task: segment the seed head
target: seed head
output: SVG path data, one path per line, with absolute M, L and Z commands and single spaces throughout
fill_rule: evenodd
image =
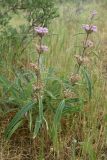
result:
M 76 97 L 75 93 L 68 89 L 67 89 L 65 90 L 64 91 L 64 98 L 72 98 Z
M 89 48 L 93 47 L 93 42 L 91 40 L 87 40 L 86 43 L 84 41 L 84 47 Z
M 80 79 L 80 78 L 79 74 L 72 74 L 70 78 L 71 83 L 73 84 L 77 83 Z
M 39 85 L 35 85 L 35 84 L 31 87 L 33 87 L 33 91 L 36 92 L 38 92 L 42 90 L 44 86 L 42 83 L 37 84 Z
M 30 64 L 30 68 L 31 66 L 32 70 L 33 68 L 36 73 L 36 75 L 39 74 L 39 70 L 40 70 L 37 64 L 31 63 Z
M 77 62 L 79 65 L 86 64 L 89 62 L 89 58 L 85 56 L 86 57 L 83 57 L 79 55 L 75 55 Z
M 79 55 L 75 55 L 75 57 L 77 61 L 77 62 L 80 66 L 83 62 L 83 57 Z

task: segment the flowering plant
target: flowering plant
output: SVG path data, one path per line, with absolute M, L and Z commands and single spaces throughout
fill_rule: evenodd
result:
M 83 27 L 84 31 L 85 29 L 85 40 L 84 40 L 81 53 L 77 55 L 75 55 L 76 60 L 76 64 L 74 68 L 74 71 L 69 78 L 69 79 L 60 78 L 53 76 L 53 73 L 48 72 L 44 73 L 41 68 L 40 60 L 46 51 L 48 51 L 48 47 L 43 44 L 43 39 L 48 33 L 48 28 L 44 27 L 35 27 L 34 29 L 36 34 L 38 38 L 38 43 L 39 44 L 35 45 L 37 55 L 36 60 L 37 61 L 33 63 L 29 63 L 30 69 L 32 68 L 34 75 L 33 83 L 31 78 L 30 80 L 32 85 L 32 94 L 31 92 L 30 102 L 19 110 L 11 121 L 7 128 L 6 129 L 5 134 L 6 138 L 10 138 L 15 130 L 22 124 L 23 117 L 29 119 L 29 125 L 30 130 L 33 135 L 33 138 L 37 138 L 35 137 L 41 132 L 43 137 L 43 132 L 45 129 L 45 134 L 51 137 L 53 141 L 56 151 L 58 148 L 58 130 L 60 127 L 60 122 L 62 115 L 67 115 L 71 113 L 72 112 L 79 112 L 83 106 L 84 102 L 84 97 L 80 96 L 79 98 L 79 94 L 75 91 L 75 89 L 81 80 L 81 69 L 83 72 L 84 76 L 87 81 L 89 93 L 89 98 L 91 98 L 91 90 L 92 88 L 91 84 L 90 79 L 85 69 L 87 64 L 88 62 L 89 64 L 89 58 L 87 54 L 87 49 L 93 47 L 93 43 L 89 38 L 92 33 L 97 31 L 96 27 L 90 24 Z M 50 115 L 49 120 L 47 115 Z M 94 18 L 91 18 L 91 22 L 92 20 Z
M 72 84 L 72 85 L 76 85 L 81 79 L 80 71 L 84 72 L 83 73 L 83 77 L 84 75 L 87 82 L 88 86 L 88 88 L 87 86 L 89 93 L 89 98 L 91 98 L 92 91 L 91 80 L 88 73 L 87 72 L 86 65 L 89 64 L 90 60 L 89 61 L 89 56 L 87 51 L 88 47 L 89 49 L 93 47 L 94 45 L 94 44 L 90 39 L 90 35 L 95 32 L 97 32 L 97 26 L 93 25 L 92 26 L 92 21 L 95 16 L 96 16 L 97 12 L 95 11 L 93 11 L 91 15 L 90 22 L 89 24 L 86 24 L 81 27 L 85 30 L 85 35 L 86 35 L 83 42 L 82 51 L 80 54 L 76 55 L 75 54 L 76 61 L 75 70 L 74 68 L 74 72 L 75 73 L 71 74 L 70 80 Z

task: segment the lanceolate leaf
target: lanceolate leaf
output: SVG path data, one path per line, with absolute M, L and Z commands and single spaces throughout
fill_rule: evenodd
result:
M 35 138 L 37 135 L 43 122 L 43 108 L 42 97 L 40 97 L 39 102 L 39 115 L 36 120 L 35 125 L 33 138 Z
M 64 109 L 63 114 L 69 113 L 73 113 L 76 112 L 74 113 L 79 112 L 81 111 L 81 106 L 68 106 L 66 105 Z
M 79 98 L 69 98 L 71 99 L 66 99 L 66 101 L 64 102 L 66 102 L 63 112 L 63 114 L 74 112 L 80 112 L 82 110 L 84 102 L 83 99 Z
M 12 134 L 11 133 L 12 130 L 23 117 L 25 114 L 27 112 L 33 107 L 35 103 L 33 102 L 31 102 L 29 103 L 23 107 L 22 108 L 19 112 L 16 113 L 16 114 L 7 127 L 5 131 L 5 136 L 8 140 L 10 138 Z M 16 129 L 17 129 L 17 128 L 16 127 Z M 14 130 L 15 132 L 15 129 Z
M 65 100 L 67 101 L 65 102 L 74 103 L 81 102 L 80 98 L 69 98 Z
M 87 70 L 86 69 L 85 67 L 82 71 L 82 72 L 87 84 L 88 94 L 89 92 L 89 100 L 91 98 L 92 94 L 92 87 L 91 78 Z
M 54 117 L 52 131 L 52 135 L 54 146 L 57 150 L 57 145 L 58 137 L 57 135 L 58 131 L 57 133 L 60 122 L 63 110 L 65 106 L 65 100 L 62 100 L 59 105 L 57 109 L 56 110 L 55 116 Z
M 9 84 L 9 83 L 4 76 L 0 76 L 0 85 L 1 83 L 3 87 L 8 88 Z
M 42 122 L 40 119 L 39 115 L 36 119 L 34 131 L 33 137 L 34 139 L 37 135 L 40 129 Z
M 49 95 L 52 99 L 56 99 L 56 97 L 52 94 L 53 93 L 47 90 L 44 91 L 48 94 L 48 97 Z
M 58 125 L 59 125 L 61 118 L 62 113 L 65 106 L 65 100 L 62 100 L 59 105 L 56 111 L 53 122 L 53 129 L 56 130 L 55 132 L 57 132 Z
M 12 135 L 22 124 L 23 120 L 21 120 L 13 127 L 8 136 L 8 139 L 10 139 Z

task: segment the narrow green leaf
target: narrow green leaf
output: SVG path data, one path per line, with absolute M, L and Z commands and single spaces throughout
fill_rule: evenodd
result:
M 91 98 L 92 94 L 92 85 L 90 76 L 87 70 L 86 69 L 85 67 L 82 71 L 82 72 L 87 84 L 88 93 L 89 95 L 89 100 Z
M 32 111 L 33 110 L 29 111 L 29 128 L 31 132 L 32 130 L 32 126 L 33 120 L 32 115 Z
M 23 120 L 21 120 L 13 127 L 8 136 L 8 139 L 10 139 L 13 134 L 22 124 Z
M 43 109 L 42 96 L 39 100 L 39 115 L 36 120 L 35 125 L 33 137 L 34 139 L 36 137 L 38 133 L 43 122 Z
M 59 105 L 56 111 L 53 122 L 53 129 L 56 133 L 57 131 L 57 129 L 60 122 L 63 110 L 65 106 L 65 100 L 62 100 Z
M 64 114 L 69 113 L 73 113 L 80 112 L 81 111 L 81 107 L 79 106 L 65 106 L 63 113 Z
M 22 108 L 22 109 L 18 111 L 7 127 L 5 131 L 5 136 L 7 139 L 11 137 L 11 135 L 10 137 L 11 131 L 16 124 L 21 120 L 21 117 L 22 119 L 26 112 L 27 112 L 33 107 L 35 103 L 34 102 L 30 102 L 30 103 L 26 105 L 23 107 Z
M 56 99 L 56 97 L 52 94 L 53 93 L 47 90 L 44 91 L 53 99 Z
M 59 105 L 56 111 L 53 122 L 52 131 L 52 135 L 54 147 L 57 149 L 58 145 L 58 136 L 57 135 L 58 129 L 60 122 L 63 110 L 65 106 L 65 100 L 62 100 Z
M 56 113 L 54 117 L 54 123 L 56 126 L 59 122 L 61 118 L 61 115 L 65 105 L 65 100 L 62 100 L 58 107 L 56 111 Z
M 71 103 L 76 103 L 81 101 L 80 98 L 68 98 L 70 99 L 66 99 L 65 101 Z

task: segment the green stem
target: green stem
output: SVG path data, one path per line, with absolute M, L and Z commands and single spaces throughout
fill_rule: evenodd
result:
M 87 33 L 85 41 L 83 45 L 83 49 L 81 57 L 82 55 L 82 59 L 83 58 L 85 54 L 86 49 L 87 49 L 86 45 L 89 35 L 89 33 Z M 81 66 L 83 64 L 79 64 L 76 71 L 76 74 L 78 74 Z
M 41 86 L 41 71 L 40 60 L 41 56 L 41 52 L 42 51 L 38 52 L 38 57 L 37 62 L 38 68 L 37 81 L 37 87 L 42 87 Z M 39 100 L 41 93 L 41 88 L 39 88 L 38 93 L 37 91 L 37 96 L 38 98 L 37 99 Z M 39 45 L 40 49 L 42 45 L 42 37 L 40 37 Z

